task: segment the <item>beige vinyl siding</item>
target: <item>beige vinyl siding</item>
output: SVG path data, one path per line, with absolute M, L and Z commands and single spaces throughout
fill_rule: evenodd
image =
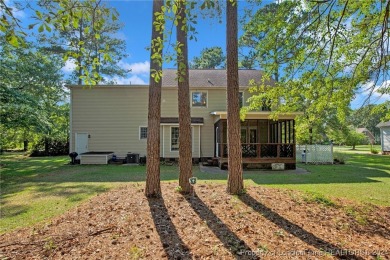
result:
M 146 154 L 146 139 L 139 140 L 139 126 L 147 126 L 147 113 L 148 91 L 148 87 L 100 87 L 86 88 L 74 87 L 72 91 L 72 147 L 74 147 L 74 134 L 78 132 L 87 132 L 90 134 L 89 143 L 89 151 L 114 151 L 117 156 L 125 156 L 129 152 L 133 152 L 140 153 L 140 157 Z
M 75 143 L 75 133 L 89 133 L 89 151 L 112 151 L 118 156 L 124 157 L 129 152 L 138 153 L 142 156 L 146 155 L 146 139 L 139 139 L 140 126 L 147 126 L 148 86 L 100 86 L 89 88 L 84 88 L 77 86 L 71 88 L 71 131 L 72 135 L 71 140 L 71 151 L 74 151 Z M 193 158 L 204 157 L 210 157 L 214 156 L 214 124 L 216 117 L 209 114 L 214 111 L 226 111 L 226 88 L 220 87 L 199 87 L 195 88 L 191 87 L 191 91 L 207 91 L 207 98 L 208 102 L 207 107 L 195 107 L 191 108 L 191 117 L 204 117 L 204 125 L 194 125 L 193 134 L 194 132 L 193 142 L 194 146 L 193 153 Z M 162 93 L 162 117 L 178 117 L 178 111 L 177 88 L 164 87 Z M 178 156 L 178 152 L 170 152 L 170 127 L 166 125 L 161 127 L 161 157 L 174 158 Z M 244 101 L 251 95 L 243 87 L 239 90 L 244 92 Z M 199 151 L 199 127 L 201 138 Z
M 201 135 L 200 137 L 200 132 L 203 126 L 199 125 L 195 125 L 194 127 L 193 125 L 193 135 L 192 139 L 193 149 L 193 158 L 201 158 L 200 147 L 200 141 Z
M 194 153 L 194 157 L 200 153 L 200 157 L 212 157 L 214 154 L 214 120 L 209 112 L 216 111 L 226 110 L 226 90 L 222 88 L 218 89 L 202 88 L 195 88 L 190 91 L 207 91 L 208 95 L 207 99 L 208 101 L 207 107 L 191 107 L 191 117 L 200 117 L 204 118 L 204 125 L 200 126 L 201 130 L 201 145 L 200 151 L 198 150 L 199 144 L 193 146 L 198 149 Z M 162 117 L 177 117 L 178 113 L 177 88 L 164 88 L 162 95 Z M 170 151 L 170 127 L 164 128 L 165 148 L 164 147 L 165 157 L 169 157 L 174 158 L 178 157 L 178 151 Z M 197 140 L 199 138 L 199 129 L 193 129 Z
M 161 154 L 162 157 L 169 158 L 178 158 L 179 156 L 179 151 L 171 151 L 171 128 L 174 127 L 178 127 L 177 123 L 176 125 L 163 125 L 162 136 L 163 140 L 162 138 L 161 146 L 163 150 Z M 200 125 L 193 125 L 192 128 L 192 157 L 195 158 L 200 158 L 201 153 L 200 152 L 199 146 L 200 142 L 199 130 L 204 126 Z
M 226 88 L 220 87 L 202 87 L 195 88 L 191 87 L 191 92 L 207 92 L 207 107 L 191 107 L 191 117 L 200 117 L 204 118 L 204 125 L 200 126 L 201 130 L 201 139 L 200 150 L 193 153 L 196 155 L 200 152 L 200 157 L 214 157 L 214 126 L 215 118 L 210 113 L 214 111 L 227 111 L 226 102 Z M 164 88 L 162 95 L 162 117 L 177 117 L 178 112 L 177 90 L 176 88 Z M 165 140 L 169 140 L 169 142 L 165 144 L 165 153 L 165 157 L 176 157 L 179 152 L 170 152 L 170 129 L 166 128 L 164 134 Z M 246 105 L 246 101 L 250 94 L 246 88 L 239 89 L 244 93 L 244 105 Z M 195 131 L 195 136 L 199 135 L 198 131 Z
M 201 137 L 202 135 L 201 144 L 201 157 L 214 157 L 214 118 L 210 114 L 210 112 L 215 111 L 226 111 L 226 89 L 222 88 L 220 89 L 208 89 L 208 101 L 207 108 L 192 108 L 192 116 L 197 117 L 204 117 L 204 125 L 201 130 Z
M 385 126 L 387 127 L 382 127 L 380 128 L 381 134 L 381 139 L 382 151 L 386 151 L 386 152 L 390 151 L 390 127 Z
M 164 138 L 163 140 L 164 136 L 164 126 L 160 126 L 160 157 L 164 157 Z M 145 142 L 145 148 L 147 144 Z

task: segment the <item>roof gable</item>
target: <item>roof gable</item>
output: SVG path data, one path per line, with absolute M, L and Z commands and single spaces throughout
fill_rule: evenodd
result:
M 382 122 L 377 125 L 376 126 L 376 127 L 381 128 L 382 127 L 386 127 L 390 126 L 390 121 L 386 121 L 388 122 Z

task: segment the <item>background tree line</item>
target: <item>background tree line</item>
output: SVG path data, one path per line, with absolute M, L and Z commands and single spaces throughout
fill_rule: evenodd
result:
M 1 120 L 2 140 L 1 149 L 15 149 L 32 150 L 32 154 L 39 155 L 47 155 L 68 154 L 69 144 L 69 96 L 64 84 L 115 84 L 114 76 L 125 76 L 128 71 L 118 66 L 118 62 L 126 56 L 124 40 L 112 36 L 124 26 L 119 22 L 117 11 L 106 6 L 103 2 L 98 0 L 78 1 L 46 1 L 42 0 L 33 4 L 29 2 L 14 3 L 19 10 L 27 9 L 34 13 L 37 22 L 29 24 L 27 29 L 22 25 L 20 20 L 13 15 L 13 11 L 5 1 L 0 1 L 0 6 L 2 14 L 0 18 L 0 39 L 1 43 L 0 52 L 1 106 Z M 66 74 L 61 70 L 68 64 L 74 64 L 74 69 L 70 74 Z M 36 34 L 30 34 L 35 30 Z
M 280 1 L 273 3 L 251 2 L 257 8 L 247 8 L 244 16 L 240 19 L 244 33 L 238 40 L 237 35 L 238 28 L 237 1 L 227 0 L 225 6 L 216 1 L 206 0 L 198 4 L 201 10 L 226 8 L 227 50 L 228 102 L 229 154 L 229 191 L 238 194 L 242 189 L 242 170 L 240 158 L 239 139 L 239 120 L 237 100 L 238 92 L 237 80 L 238 66 L 246 68 L 259 68 L 265 72 L 266 77 L 273 77 L 277 83 L 271 87 L 264 84 L 255 85 L 250 89 L 255 95 L 247 101 L 251 102 L 247 109 L 257 109 L 265 105 L 276 108 L 274 116 L 284 112 L 303 111 L 304 115 L 297 119 L 297 135 L 301 141 L 311 143 L 318 141 L 329 128 L 333 131 L 347 132 L 350 102 L 362 88 L 367 88 L 370 97 L 374 92 L 389 94 L 388 75 L 389 17 L 390 1 L 366 1 L 363 6 L 356 2 L 331 0 L 319 1 Z M 43 35 L 40 40 L 46 44 L 44 51 L 59 54 L 63 62 L 71 60 L 76 64 L 75 79 L 80 84 L 97 84 L 107 81 L 105 75 L 125 75 L 116 65 L 123 55 L 123 41 L 103 37 L 109 32 L 114 32 L 120 28 L 117 23 L 117 13 L 98 0 L 76 1 L 57 0 L 53 2 L 41 1 L 35 13 L 40 23 L 30 25 Z M 177 41 L 174 48 L 177 55 L 178 83 L 181 97 L 188 96 L 188 55 L 186 51 L 187 34 L 193 31 L 197 16 L 192 13 L 197 3 L 181 0 L 171 1 L 153 1 L 161 6 L 153 12 L 153 28 L 158 32 L 152 36 L 151 64 L 157 63 L 152 69 L 150 79 L 158 83 L 161 77 L 164 24 L 165 15 L 171 12 L 177 29 Z M 6 42 L 24 51 L 28 45 L 17 21 L 4 1 L 0 1 L 3 15 L 0 20 L 0 29 Z M 195 58 L 191 66 L 195 68 L 224 67 L 222 51 L 218 48 L 203 50 L 199 59 Z M 188 127 L 189 109 L 186 103 L 179 102 L 180 140 L 180 157 L 190 158 L 190 146 L 184 147 L 189 135 L 185 131 Z M 9 96 L 3 101 L 17 106 L 19 96 L 17 83 L 6 83 L 1 90 Z M 50 128 L 50 113 L 46 113 L 47 120 L 32 118 L 29 127 L 36 121 L 45 122 L 38 125 L 36 133 L 50 135 L 54 132 Z M 24 93 L 23 100 L 30 105 L 29 109 L 49 109 L 47 104 Z M 161 94 L 161 84 L 151 85 L 150 99 L 153 95 L 157 105 Z M 7 131 L 15 131 L 16 127 L 11 128 L 12 112 L 4 111 Z M 381 120 L 389 118 L 389 103 L 380 106 L 384 111 Z M 153 131 L 159 116 L 152 118 L 149 113 L 149 130 Z M 148 156 L 158 151 L 157 146 L 148 146 Z M 241 60 L 238 60 L 238 43 L 241 48 Z M 153 174 L 159 174 L 157 168 L 153 167 Z M 61 106 L 61 100 L 56 103 L 51 106 Z M 187 159 L 184 168 L 190 166 Z M 20 113 L 25 108 L 18 108 Z M 235 181 L 230 182 L 232 176 Z

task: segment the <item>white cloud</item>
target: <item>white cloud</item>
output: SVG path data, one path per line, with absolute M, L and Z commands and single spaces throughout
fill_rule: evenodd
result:
M 70 73 L 74 71 L 76 67 L 75 61 L 73 60 L 67 60 L 64 67 L 63 66 L 62 71 L 66 73 Z
M 305 0 L 300 0 L 300 8 L 294 10 L 294 13 L 298 14 L 299 13 L 305 10 L 308 10 L 308 6 Z M 282 2 L 289 1 L 287 0 L 275 0 L 276 5 L 277 4 L 281 4 Z
M 139 62 L 133 63 L 129 63 L 121 61 L 117 64 L 121 67 L 125 69 L 131 71 L 128 73 L 135 75 L 148 75 L 150 70 L 150 65 L 149 61 Z
M 122 85 L 146 85 L 148 84 L 145 80 L 140 77 L 136 75 L 134 75 L 129 78 L 118 77 L 114 77 L 113 80 L 117 83 L 115 84 Z
M 22 10 L 17 9 L 13 4 L 13 2 L 9 0 L 5 0 L 4 3 L 7 7 L 11 9 L 12 14 L 14 18 L 21 19 L 22 19 L 26 17 L 26 13 Z M 4 14 L 3 10 L 0 10 L 0 15 L 2 15 Z
M 382 94 L 378 92 L 378 90 L 386 88 L 390 88 L 390 80 L 385 80 L 387 81 L 383 81 L 380 85 L 375 85 L 374 87 L 374 83 L 375 82 L 371 81 L 363 85 L 362 86 L 363 93 L 369 95 L 370 93 L 375 97 L 390 97 L 390 95 L 386 94 Z
M 26 17 L 26 13 L 24 11 L 16 9 L 12 9 L 14 10 L 12 12 L 15 18 L 24 19 Z
M 390 95 L 388 94 L 382 94 L 378 92 L 379 89 L 388 88 L 390 88 L 390 80 L 386 80 L 388 81 L 384 81 L 379 85 L 373 85 L 376 84 L 372 81 L 368 82 L 360 87 L 361 91 L 357 93 L 356 97 L 355 98 L 351 103 L 352 108 L 357 108 L 364 105 L 369 103 L 374 104 L 379 104 L 384 102 L 388 100 L 390 100 Z

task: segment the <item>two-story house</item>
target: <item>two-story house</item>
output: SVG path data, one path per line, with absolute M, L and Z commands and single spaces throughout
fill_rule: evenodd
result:
M 146 150 L 148 107 L 148 85 L 102 85 L 90 87 L 72 85 L 68 86 L 71 94 L 70 137 L 70 151 L 80 154 L 92 151 L 96 153 L 110 151 L 121 157 L 125 157 L 129 153 L 135 153 L 147 157 Z M 221 164 L 227 162 L 227 119 L 226 70 L 190 70 L 190 92 L 192 135 L 192 152 L 194 160 L 203 160 L 209 158 L 217 158 Z M 287 168 L 295 168 L 295 144 L 294 119 L 297 113 L 293 113 L 280 115 L 277 121 L 269 119 L 271 112 L 265 107 L 260 111 L 247 113 L 245 121 L 241 122 L 241 139 L 244 163 L 270 164 L 276 162 L 285 163 Z M 161 119 L 161 158 L 179 158 L 178 135 L 178 103 L 176 70 L 163 70 L 162 88 Z M 248 90 L 250 80 L 261 81 L 261 72 L 256 70 L 239 70 L 240 104 L 247 105 L 246 101 L 251 95 Z M 270 81 L 270 85 L 275 83 Z

